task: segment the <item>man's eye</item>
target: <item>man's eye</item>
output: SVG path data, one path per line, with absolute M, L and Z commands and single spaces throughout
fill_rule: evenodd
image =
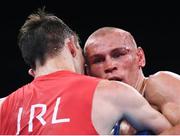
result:
M 114 52 L 112 55 L 113 58 L 117 58 L 121 56 L 122 55 L 124 55 L 119 52 Z
M 117 58 L 125 55 L 128 54 L 129 50 L 125 50 L 124 48 L 124 50 L 122 49 L 121 51 L 117 50 L 112 52 L 111 55 L 113 58 Z
M 91 62 L 94 64 L 100 63 L 104 61 L 104 59 L 102 58 L 96 58 Z

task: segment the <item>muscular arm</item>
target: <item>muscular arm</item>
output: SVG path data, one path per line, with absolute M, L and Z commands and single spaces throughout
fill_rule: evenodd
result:
M 167 117 L 170 122 L 174 125 L 178 123 L 179 123 L 180 117 L 180 106 L 179 108 L 180 102 L 180 76 L 177 74 L 170 72 L 164 71 L 160 71 L 155 74 L 150 76 L 147 83 L 146 88 L 145 96 L 146 98 L 149 102 L 150 103 L 156 106 L 161 113 Z
M 125 107 L 127 107 L 123 109 L 124 116 L 127 121 L 136 129 L 142 131 L 140 130 L 144 127 L 146 127 L 152 130 L 156 133 L 158 134 L 164 130 L 171 127 L 171 126 L 167 119 L 158 112 L 152 108 L 148 102 L 132 88 L 127 87 L 126 91 L 124 91 L 124 95 L 129 97 L 127 98 L 126 98 L 122 96 L 122 99 L 120 100 L 121 106 Z
M 180 124 L 177 125 L 169 129 L 162 132 L 161 135 L 179 135 L 180 133 Z
M 144 129 L 152 130 L 156 133 L 158 134 L 162 132 L 164 130 L 171 127 L 171 126 L 167 119 L 161 114 L 155 110 L 144 100 L 143 101 L 143 97 L 139 98 L 136 97 L 138 96 L 134 96 L 132 95 L 133 98 L 130 100 L 126 100 L 126 102 L 124 106 L 128 108 L 124 109 L 124 116 L 127 121 L 136 129 L 139 131 L 141 131 Z M 129 93 L 128 95 L 130 95 Z
M 171 126 L 167 119 L 158 112 L 152 108 L 144 98 L 133 88 L 128 85 L 114 81 L 101 81 L 101 82 L 98 86 L 94 95 L 93 103 L 92 118 L 95 127 L 100 134 L 104 134 L 101 132 L 106 132 L 108 133 L 109 131 L 114 125 L 117 121 L 124 118 L 128 120 L 128 121 L 132 126 L 138 130 L 142 130 L 146 128 L 148 128 L 152 130 L 156 133 L 158 134 L 164 130 L 170 128 Z
M 178 104 L 179 106 L 180 104 L 180 98 L 179 100 L 180 94 L 180 76 L 177 74 L 170 72 L 164 71 L 160 71 L 155 74 L 150 76 L 149 78 L 146 86 L 145 97 L 151 104 L 156 105 L 161 111 L 162 106 L 168 102 L 173 102 Z

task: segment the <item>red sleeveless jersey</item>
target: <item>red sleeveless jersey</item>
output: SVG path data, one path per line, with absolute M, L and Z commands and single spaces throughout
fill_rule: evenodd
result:
M 16 91 L 9 95 L 2 105 L 0 109 L 0 134 L 35 134 L 57 134 L 82 135 L 96 135 L 97 133 L 92 123 L 91 117 L 92 103 L 93 95 L 96 87 L 99 81 L 99 79 L 92 77 L 82 75 L 67 71 L 59 71 L 53 73 L 35 78 L 32 82 L 20 88 Z

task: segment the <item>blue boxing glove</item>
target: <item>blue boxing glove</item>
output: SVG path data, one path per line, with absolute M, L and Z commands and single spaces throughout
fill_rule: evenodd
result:
M 121 135 L 119 133 L 120 125 L 120 121 L 118 121 L 113 128 L 114 130 L 113 136 L 114 135 Z
M 149 130 L 141 130 L 143 131 L 139 131 L 134 135 L 155 135 L 155 133 L 153 131 Z

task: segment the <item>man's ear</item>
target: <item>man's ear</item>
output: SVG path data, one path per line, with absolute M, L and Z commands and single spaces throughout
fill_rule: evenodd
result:
M 70 37 L 72 38 L 67 38 L 65 41 L 65 43 L 72 55 L 74 58 L 76 55 L 76 47 L 74 37 Z
M 140 67 L 144 67 L 146 63 L 145 55 L 143 49 L 140 47 L 137 48 L 138 62 Z
M 28 72 L 29 75 L 33 77 L 35 77 L 35 71 L 33 69 L 29 69 Z

